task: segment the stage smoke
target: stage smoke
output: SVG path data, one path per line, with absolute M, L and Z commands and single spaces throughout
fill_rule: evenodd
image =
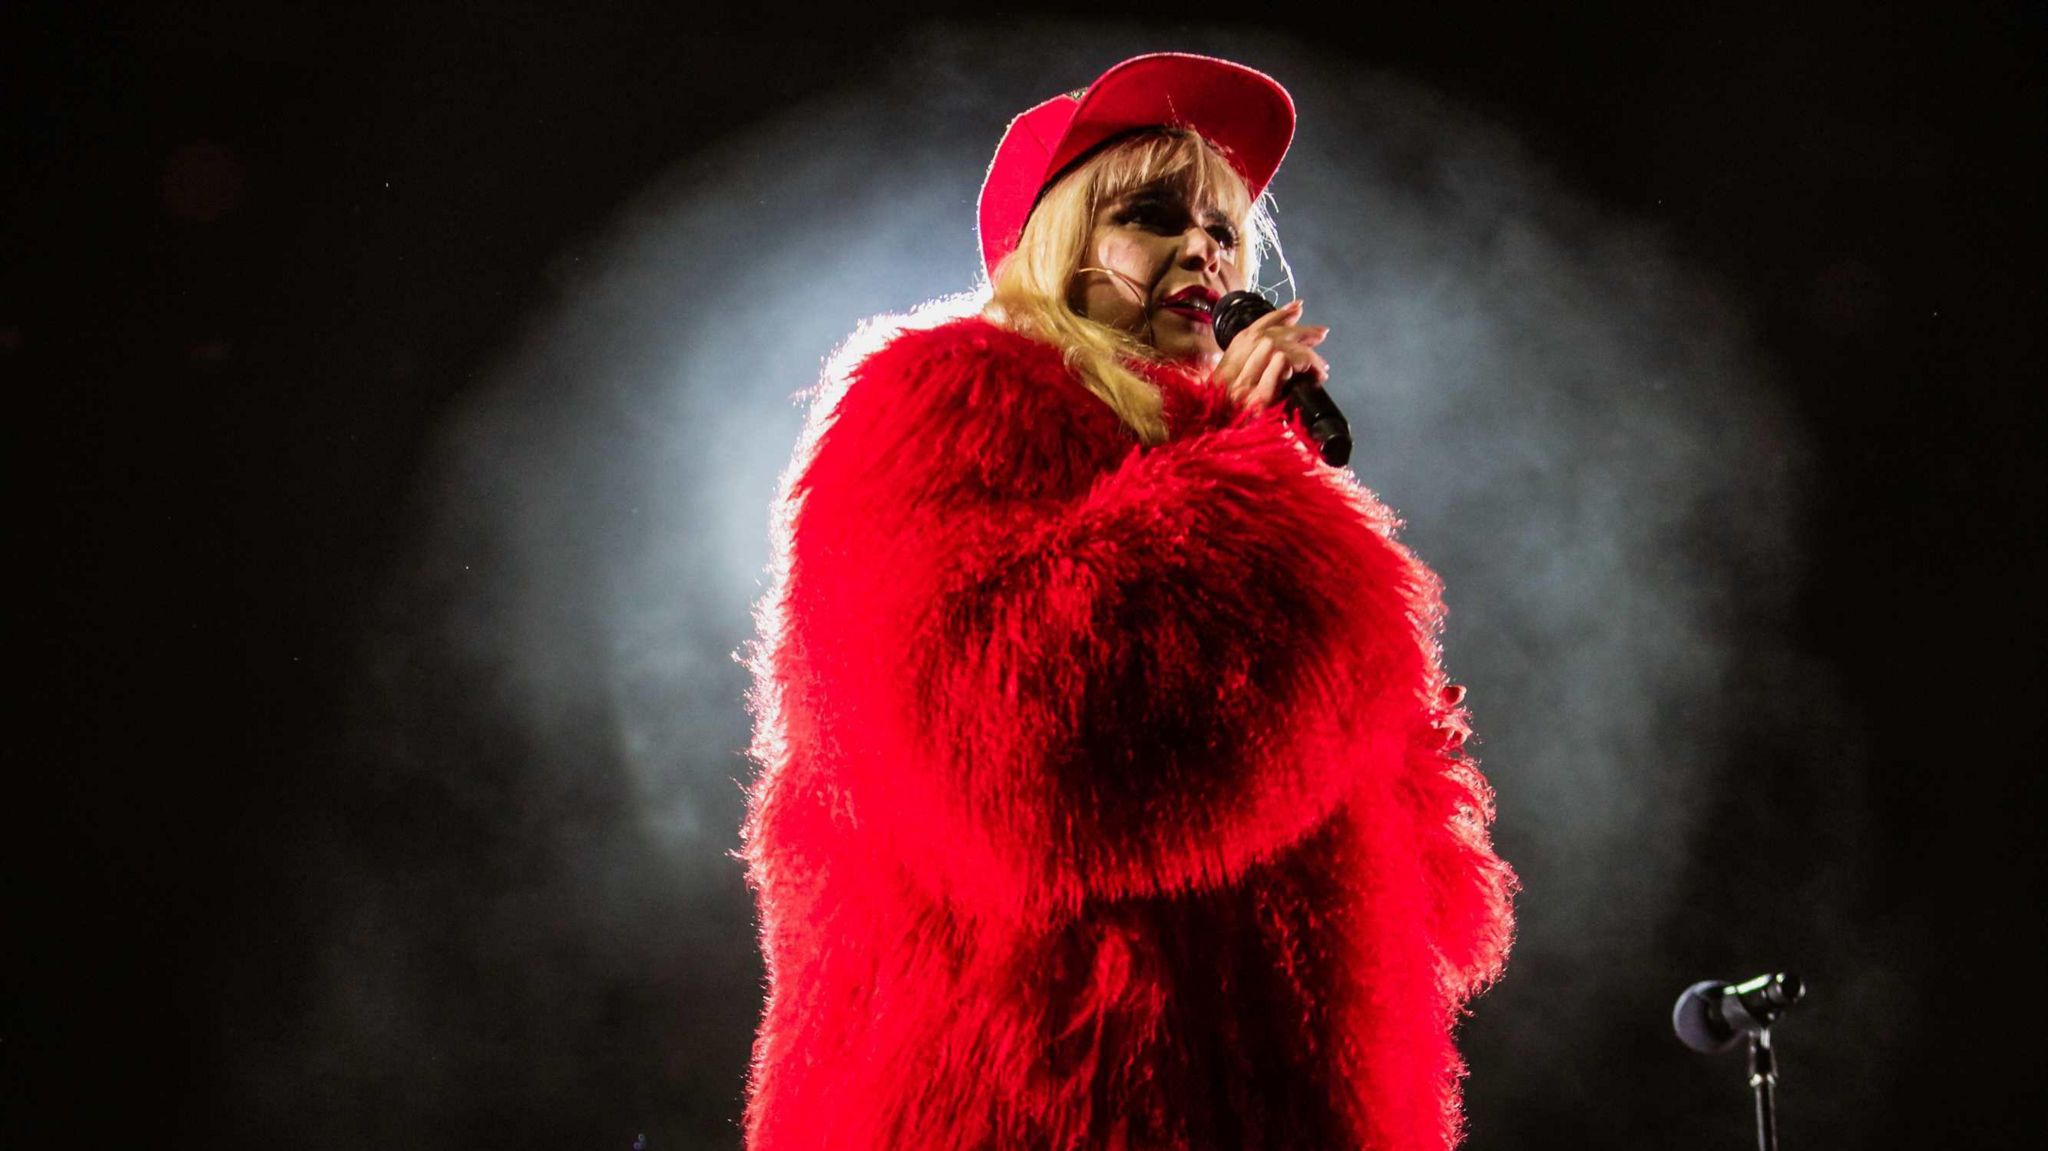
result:
M 308 903 L 324 939 L 326 980 L 289 1048 L 319 1051 L 320 1090 L 347 1100 L 295 1132 L 314 1145 L 462 1146 L 518 1117 L 578 1145 L 732 1147 L 760 981 L 749 901 L 735 860 L 747 731 L 738 649 L 766 578 L 769 503 L 823 360 L 863 318 L 971 288 L 978 271 L 972 204 L 990 150 L 1010 114 L 1159 42 L 1147 36 L 1059 29 L 913 36 L 874 85 L 741 126 L 625 208 L 608 237 L 562 259 L 559 300 L 451 412 L 419 485 L 414 543 L 388 577 L 386 611 L 364 657 L 357 756 L 389 817 L 339 828 L 317 848 L 328 883 Z M 1719 791 L 1734 781 L 1746 722 L 1790 723 L 1770 693 L 1805 673 L 1768 638 L 1797 579 L 1801 448 L 1747 330 L 1744 304 L 1689 267 L 1654 228 L 1605 212 L 1566 186 L 1514 135 L 1412 84 L 1284 43 L 1216 33 L 1176 43 L 1265 67 L 1289 84 L 1303 130 L 1273 189 L 1285 248 L 1312 320 L 1331 325 L 1332 392 L 1354 423 L 1354 471 L 1408 519 L 1405 538 L 1447 581 L 1449 669 L 1471 688 L 1480 756 L 1500 794 L 1499 844 L 1527 884 L 1515 961 L 1469 1031 L 1476 1129 L 1489 1130 L 1524 1100 L 1494 1096 L 1489 1071 L 1515 1063 L 1524 1089 L 1582 1101 L 1626 1078 L 1628 1067 L 1593 1069 L 1563 1052 L 1600 1050 L 1611 970 L 1636 978 L 1657 1029 L 1670 984 L 1712 959 L 1669 948 Z M 252 1069 L 282 1110 L 308 1090 L 276 1066 Z M 1817 906 L 1852 881 L 1828 873 L 1803 878 Z M 1823 682 L 1801 704 L 1830 715 Z

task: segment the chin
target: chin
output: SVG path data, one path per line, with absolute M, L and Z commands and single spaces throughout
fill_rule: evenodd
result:
M 1177 363 L 1187 366 L 1209 368 L 1221 359 L 1221 352 L 1213 340 L 1196 338 L 1173 338 L 1159 341 L 1155 346 L 1162 356 Z
M 1221 358 L 1222 353 L 1208 325 L 1191 322 L 1171 312 L 1167 312 L 1153 327 L 1153 346 L 1164 357 L 1182 364 L 1212 366 Z

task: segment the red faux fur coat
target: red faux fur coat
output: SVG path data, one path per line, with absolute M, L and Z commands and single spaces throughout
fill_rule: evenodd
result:
M 1158 369 L 1173 438 L 1147 448 L 1067 372 L 1056 349 L 977 319 L 899 335 L 819 400 L 779 505 L 777 571 L 753 654 L 757 740 L 745 854 L 759 903 L 770 994 L 754 1051 L 746 1124 L 751 1151 L 1441 1150 L 1458 1140 L 1460 1063 L 1449 1034 L 1461 1004 L 1499 971 L 1509 936 L 1510 871 L 1489 849 L 1487 786 L 1460 749 L 1465 721 L 1437 663 L 1437 580 L 1392 537 L 1392 515 L 1346 473 L 1320 465 L 1276 410 L 1240 413 L 1220 390 Z

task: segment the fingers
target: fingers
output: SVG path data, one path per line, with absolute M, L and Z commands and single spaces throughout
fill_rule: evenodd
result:
M 1255 335 L 1275 327 L 1292 326 L 1302 313 L 1305 301 L 1297 298 L 1261 316 L 1243 329 L 1241 335 Z
M 1297 323 L 1303 311 L 1304 301 L 1297 299 L 1261 317 L 1246 329 L 1240 339 L 1246 336 L 1271 339 L 1299 370 L 1316 370 L 1326 375 L 1328 366 L 1320 356 L 1302 353 L 1323 343 L 1332 329 L 1324 325 L 1302 325 Z
M 1327 381 L 1330 369 L 1327 360 L 1312 350 L 1326 340 L 1331 330 L 1328 326 L 1298 324 L 1304 308 L 1303 300 L 1295 300 L 1258 318 L 1245 328 L 1227 349 L 1213 376 L 1241 403 L 1256 407 L 1272 404 L 1282 386 L 1295 375 L 1312 375 L 1319 381 Z
M 1329 364 L 1322 357 L 1298 345 L 1262 339 L 1235 373 L 1223 376 L 1228 382 L 1229 391 L 1243 403 L 1254 406 L 1264 406 L 1273 402 L 1282 386 L 1298 376 L 1314 377 L 1319 383 L 1328 380 Z
M 1318 354 L 1310 353 L 1310 362 L 1312 369 L 1316 374 L 1319 383 L 1326 383 L 1330 375 L 1330 366 L 1328 361 Z
M 1261 408 L 1269 406 L 1275 401 L 1279 388 L 1294 375 L 1294 370 L 1285 358 L 1276 356 L 1268 359 L 1257 381 L 1245 399 L 1247 406 Z

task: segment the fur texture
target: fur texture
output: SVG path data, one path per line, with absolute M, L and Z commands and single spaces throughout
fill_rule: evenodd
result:
M 897 336 L 821 397 L 782 494 L 776 576 L 752 656 L 757 733 L 745 856 L 758 900 L 770 988 L 751 1073 L 746 1130 L 752 1151 L 1445 1149 L 1458 1141 L 1460 1062 L 1449 1036 L 1462 1003 L 1498 973 L 1509 941 L 1511 873 L 1489 847 L 1490 793 L 1461 748 L 1466 721 L 1436 653 L 1441 606 L 1435 577 L 1394 539 L 1391 513 L 1345 473 L 1321 466 L 1276 411 L 1240 413 L 1219 390 L 1159 369 L 1173 438 L 1144 449 L 1047 346 L 975 318 Z

